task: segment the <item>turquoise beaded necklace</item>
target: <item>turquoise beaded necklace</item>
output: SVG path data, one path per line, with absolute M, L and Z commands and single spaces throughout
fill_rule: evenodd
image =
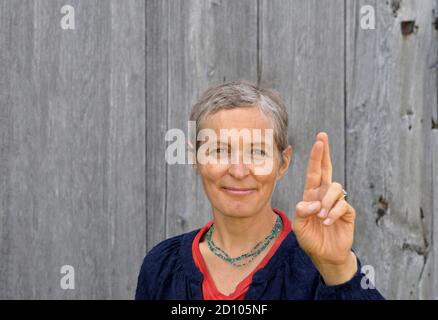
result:
M 250 251 L 241 255 L 237 257 L 232 258 L 221 248 L 214 243 L 212 239 L 212 234 L 214 230 L 214 224 L 210 227 L 206 234 L 207 243 L 209 248 L 215 255 L 231 264 L 236 267 L 240 268 L 248 264 L 256 258 L 269 244 L 278 234 L 282 230 L 282 226 L 283 226 L 281 217 L 277 215 L 277 219 L 275 224 L 270 234 L 261 241 L 256 244 Z

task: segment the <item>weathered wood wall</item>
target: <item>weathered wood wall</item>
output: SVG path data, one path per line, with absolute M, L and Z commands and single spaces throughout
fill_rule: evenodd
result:
M 60 26 L 62 1 L 38 1 L 14 0 L 0 2 L 0 138 L 0 231 L 0 298 L 45 299 L 123 298 L 132 299 L 139 265 L 145 250 L 145 90 L 145 57 L 144 1 L 68 1 L 76 10 L 75 30 L 63 30 Z M 60 267 L 68 264 L 75 268 L 75 290 L 62 290 L 60 286 Z
M 59 25 L 63 1 L 42 0 L 36 1 L 0 1 L 0 298 L 132 298 L 141 261 L 146 251 L 165 238 L 200 227 L 211 218 L 211 210 L 200 181 L 189 165 L 166 165 L 164 134 L 170 128 L 186 129 L 191 105 L 208 86 L 230 80 L 247 79 L 277 89 L 287 101 L 290 120 L 289 138 L 294 150 L 292 166 L 274 194 L 273 205 L 292 215 L 295 204 L 301 199 L 308 154 L 316 133 L 324 129 L 330 136 L 335 181 L 342 183 L 348 192 L 348 198 L 358 213 L 355 247 L 363 262 L 375 266 L 377 286 L 387 298 L 438 298 L 438 246 L 434 244 L 438 228 L 438 118 L 437 90 L 438 32 L 434 28 L 432 10 L 438 11 L 437 0 L 414 1 L 344 0 L 192 0 L 68 1 L 76 10 L 76 30 L 62 30 Z M 76 289 L 71 291 L 59 288 L 60 266 L 71 264 L 76 269 Z M 359 10 L 365 3 L 375 7 L 376 30 L 361 30 Z M 400 22 L 413 19 L 418 27 L 413 34 L 402 36 Z
M 432 66 L 438 62 L 437 32 L 432 24 L 432 11 L 437 9 L 436 1 L 392 1 L 388 3 L 377 1 L 365 1 L 347 2 L 346 39 L 346 159 L 347 185 L 351 195 L 350 200 L 359 210 L 356 240 L 356 246 L 363 259 L 376 268 L 376 283 L 388 297 L 408 299 L 417 298 L 438 298 L 437 261 L 433 255 L 433 235 L 437 236 L 438 229 L 433 228 L 434 214 L 436 220 L 438 212 L 433 210 L 432 167 L 433 140 L 432 119 L 437 107 L 437 69 Z M 376 8 L 377 20 L 376 30 L 360 31 L 357 12 L 363 4 L 371 4 Z M 414 21 L 418 29 L 409 35 L 401 35 L 401 21 Z

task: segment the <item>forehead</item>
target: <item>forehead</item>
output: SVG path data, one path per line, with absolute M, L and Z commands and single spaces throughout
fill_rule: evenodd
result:
M 273 129 L 272 120 L 267 116 L 257 107 L 252 106 L 250 107 L 243 107 L 231 109 L 223 109 L 213 114 L 208 115 L 202 122 L 202 128 L 209 128 L 219 132 L 220 129 L 261 129 L 263 133 L 263 129 Z

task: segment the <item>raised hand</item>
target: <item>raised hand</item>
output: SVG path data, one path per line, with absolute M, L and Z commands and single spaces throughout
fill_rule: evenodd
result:
M 356 258 L 351 249 L 353 243 L 356 212 L 354 208 L 345 200 L 342 185 L 336 182 L 332 182 L 332 167 L 328 136 L 325 132 L 320 132 L 316 137 L 316 141 L 311 150 L 307 168 L 307 173 L 303 196 L 303 200 L 297 204 L 293 222 L 293 228 L 300 246 L 311 259 L 323 277 L 326 284 L 331 285 L 339 284 L 348 281 L 353 276 L 357 269 Z

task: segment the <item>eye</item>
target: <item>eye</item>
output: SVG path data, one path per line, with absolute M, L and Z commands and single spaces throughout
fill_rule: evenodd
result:
M 266 154 L 266 152 L 264 150 L 260 149 L 253 149 L 252 151 L 252 155 L 257 156 L 265 156 Z
M 228 153 L 228 149 L 226 148 L 214 148 L 213 150 L 212 148 L 211 154 L 219 156 L 227 155 Z

